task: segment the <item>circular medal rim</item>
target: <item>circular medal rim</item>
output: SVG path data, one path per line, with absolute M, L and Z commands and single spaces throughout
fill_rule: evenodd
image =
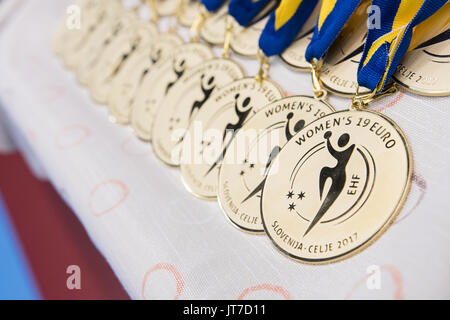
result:
M 210 59 L 208 59 L 188 69 L 188 73 L 185 75 L 183 75 L 180 79 L 187 76 L 187 75 L 188 74 L 194 70 L 204 66 L 204 65 L 213 61 L 215 61 L 224 60 L 233 62 L 239 69 L 245 78 L 246 72 L 242 65 L 236 61 L 230 58 L 220 57 L 214 57 Z M 155 126 L 153 125 L 151 129 L 152 143 L 152 147 L 153 153 L 159 161 L 165 165 L 170 168 L 179 168 L 181 164 L 174 164 L 167 161 L 160 156 L 156 150 L 154 142 L 153 144 L 154 138 L 154 130 Z M 189 129 L 189 125 L 188 125 L 186 129 Z M 156 115 L 154 120 L 156 120 L 157 115 Z M 207 46 L 209 45 L 207 44 L 203 44 Z M 205 200 L 210 200 L 206 198 L 205 198 Z M 227 85 L 226 83 L 224 86 Z M 230 82 L 231 83 L 235 81 Z M 181 80 L 180 83 L 182 82 Z
M 122 116 L 118 110 L 117 105 L 116 107 L 117 99 L 112 99 L 112 92 L 113 92 L 121 88 L 122 88 L 123 82 L 123 81 L 118 82 L 120 83 L 115 83 L 113 79 L 112 87 L 111 85 L 107 98 L 107 103 L 105 104 L 107 108 L 108 113 L 108 117 L 110 121 L 111 122 L 118 125 L 127 126 L 131 123 L 130 114 L 126 119 L 122 117 Z
M 222 212 L 225 216 L 234 226 L 240 230 L 251 234 L 255 234 L 259 235 L 267 233 L 263 225 L 263 229 L 252 229 L 244 227 L 240 225 L 236 222 L 232 220 L 225 210 L 218 192 L 217 199 Z M 254 115 L 252 117 L 249 121 L 254 117 L 260 112 L 261 112 L 270 105 L 278 103 L 282 100 L 292 98 L 307 98 L 315 100 L 320 102 L 327 106 L 333 114 L 335 112 L 335 108 L 326 100 L 321 100 L 317 99 L 312 96 L 308 95 L 294 95 L 292 96 L 286 96 L 273 102 L 268 104 L 261 109 Z M 220 189 L 220 184 L 221 180 L 222 165 L 219 171 L 219 187 Z M 261 218 L 261 203 L 259 206 L 259 215 Z M 281 151 L 282 150 L 289 141 L 285 141 L 287 142 L 281 147 Z M 318 119 L 313 121 L 314 123 Z M 320 117 L 320 119 L 324 117 Z
M 223 45 L 225 40 L 226 35 L 226 32 L 224 32 L 224 36 L 223 40 L 221 37 L 219 40 L 213 40 L 207 36 L 205 38 L 205 27 L 206 23 L 209 19 L 213 20 L 215 16 L 219 16 L 220 10 L 222 9 L 222 5 L 220 8 L 211 15 L 207 17 L 204 23 L 200 29 L 198 33 L 199 35 L 208 45 L 213 46 L 219 46 Z M 227 19 L 226 18 L 222 18 L 225 20 Z M 226 25 L 226 20 L 225 22 Z
M 204 36 L 202 31 L 200 31 L 200 35 L 204 42 L 208 45 L 213 47 L 218 46 L 220 47 L 221 46 L 224 44 L 224 41 L 217 41 L 213 42 L 208 40 L 207 37 Z M 201 30 L 203 30 L 202 28 Z
M 118 34 L 111 34 L 108 30 L 107 34 L 102 36 L 99 42 L 103 44 L 97 52 L 98 57 L 97 61 L 88 72 L 91 73 L 96 67 L 101 60 L 105 52 L 111 48 L 112 44 L 119 39 L 130 36 L 130 34 L 127 34 L 133 24 L 139 22 L 133 22 L 132 13 L 126 11 L 122 11 L 123 10 L 119 5 L 112 9 L 114 13 L 106 19 L 107 27 L 110 31 L 119 22 L 125 24 L 121 30 Z M 75 68 L 76 76 L 78 82 L 83 85 L 89 88 L 90 86 L 91 79 L 84 81 L 80 81 L 80 67 L 78 64 Z M 111 38 L 109 43 L 105 45 L 104 42 L 109 36 Z M 80 61 L 88 58 L 84 56 L 80 58 Z M 87 43 L 93 41 L 92 37 Z M 124 22 L 125 19 L 128 22 Z M 85 69 L 83 72 L 87 72 Z
M 263 31 L 257 31 L 258 35 L 257 34 L 256 45 L 256 52 L 247 54 L 242 51 L 237 50 L 235 46 L 235 41 L 233 41 L 233 36 L 234 34 L 233 31 L 230 37 L 230 48 L 231 48 L 233 52 L 242 57 L 247 58 L 256 58 L 258 54 L 259 46 L 259 39 L 262 32 Z M 265 26 L 268 21 L 269 21 L 271 14 L 268 14 L 268 15 L 264 17 L 250 26 L 245 27 L 241 25 L 234 19 L 233 18 L 233 23 L 237 25 L 242 28 L 241 33 L 251 28 L 255 25 L 263 21 L 264 20 L 267 22 L 263 24 Z M 235 26 L 233 26 L 234 30 Z
M 331 87 L 325 82 L 324 82 L 323 78 L 320 78 L 320 80 L 324 88 L 328 91 L 340 97 L 347 98 L 351 98 L 355 96 L 356 92 L 348 93 L 341 91 L 339 91 Z M 360 94 L 367 94 L 372 92 L 369 89 L 365 90 L 364 91 L 364 87 L 360 87 Z
M 322 77 L 320 77 L 320 79 L 321 82 L 325 89 L 330 92 L 340 97 L 348 98 L 352 98 L 356 93 L 356 88 L 354 92 L 346 92 L 340 91 L 331 87 L 331 86 L 324 81 Z M 364 90 L 364 87 L 360 87 L 360 92 L 358 93 L 362 94 L 371 93 L 370 89 Z M 327 55 L 325 55 L 323 62 L 325 64 L 327 60 Z M 320 73 L 319 71 L 319 77 L 320 75 Z
M 99 67 L 104 59 L 105 54 L 108 53 L 108 49 L 115 48 L 108 45 L 102 53 L 97 65 L 93 68 L 93 72 L 90 77 L 87 87 L 90 93 L 92 100 L 99 104 L 106 105 L 108 102 L 109 91 L 106 95 L 106 99 L 102 99 L 100 96 L 100 92 L 101 90 L 97 82 L 100 75 L 99 71 L 105 72 L 106 70 L 102 68 L 100 69 Z M 121 49 L 127 47 L 131 48 L 133 39 L 126 34 L 123 38 L 119 36 L 117 39 L 121 42 L 117 44 Z M 109 71 L 113 71 L 118 65 L 122 64 L 126 60 L 121 60 L 116 66 Z M 130 53 L 126 59 L 130 59 Z M 131 55 L 136 53 L 132 50 Z M 116 50 L 119 51 L 124 51 L 122 50 Z M 128 51 L 129 49 L 125 50 Z M 112 80 L 114 79 L 115 75 Z M 100 85 L 103 86 L 104 84 Z
M 376 111 L 368 109 L 354 111 L 348 110 L 340 110 L 313 121 L 301 131 L 318 121 L 337 113 L 350 112 L 367 112 L 381 117 L 395 128 L 403 142 L 407 156 L 407 178 L 400 198 L 388 220 L 369 238 L 358 246 L 349 251 L 343 253 L 329 258 L 316 259 L 304 258 L 298 257 L 286 251 L 277 244 L 268 231 L 263 214 L 263 207 L 262 203 L 265 186 L 262 188 L 260 203 L 261 203 L 260 210 L 261 217 L 264 229 L 268 237 L 277 250 L 287 257 L 293 260 L 304 264 L 315 265 L 325 265 L 342 261 L 352 257 L 360 253 L 369 247 L 379 239 L 392 225 L 395 221 L 403 207 L 409 195 L 412 181 L 413 161 L 411 149 L 405 134 L 399 126 L 391 119 L 387 116 Z M 271 164 L 268 171 L 270 171 L 272 164 Z
M 110 91 L 108 95 L 108 101 L 107 105 L 109 113 L 109 117 L 110 121 L 119 125 L 130 126 L 131 128 L 131 107 L 127 120 L 117 115 L 121 112 L 118 112 L 116 107 L 112 107 L 115 103 L 111 97 L 111 91 Z M 184 44 L 182 38 L 177 34 L 168 33 L 166 34 L 159 34 L 153 41 L 160 41 L 171 44 L 176 41 L 179 42 L 173 46 L 168 50 L 172 50 L 180 45 Z M 141 57 L 152 53 L 155 43 L 150 44 L 150 49 L 149 53 L 146 48 L 144 53 L 139 51 L 135 53 Z M 120 89 L 124 81 L 120 81 L 120 84 L 113 83 L 111 89 L 113 91 L 116 89 Z M 170 36 L 174 39 L 165 38 L 165 36 Z M 149 70 L 155 64 L 151 63 Z M 171 55 L 168 52 L 166 56 Z M 164 60 L 165 56 L 161 58 Z
M 94 65 L 89 71 L 87 68 L 87 66 L 78 62 L 76 66 L 73 70 L 75 74 L 76 79 L 79 84 L 86 87 L 89 85 L 89 79 L 86 75 L 92 71 L 98 63 L 100 61 L 97 61 Z M 104 51 L 106 51 L 109 46 L 115 38 L 120 35 L 112 36 L 109 34 L 102 36 L 98 42 L 100 42 L 101 46 L 95 50 L 95 56 L 99 56 L 98 60 Z M 83 61 L 92 57 L 86 57 L 86 53 L 80 57 L 80 61 Z M 84 46 L 90 46 L 94 38 L 91 37 Z M 104 40 L 111 36 L 111 40 L 109 44 L 104 44 Z M 112 23 L 111 21 L 106 22 L 107 23 L 107 27 L 111 27 Z M 84 78 L 86 76 L 87 80 Z M 85 48 L 81 49 L 84 50 Z M 91 56 L 91 54 L 88 55 Z
M 64 16 L 57 24 L 55 32 L 52 33 L 51 40 L 51 46 L 52 50 L 55 54 L 63 59 L 65 66 L 72 70 L 73 68 L 66 64 L 68 46 L 71 46 L 73 39 L 71 39 L 67 42 L 63 41 L 65 37 L 70 36 L 70 32 L 68 30 L 65 26 L 66 17 Z M 87 14 L 89 19 L 84 23 L 90 24 L 100 15 L 109 9 L 105 8 L 105 3 L 95 3 L 93 7 L 89 8 L 89 6 L 81 6 L 80 9 L 84 12 L 85 10 L 89 10 Z M 57 46 L 56 50 L 62 52 L 55 52 L 55 43 Z M 63 25 L 63 30 L 59 29 Z M 112 8 L 109 10 L 117 10 Z M 91 32 L 87 30 L 83 32 Z M 59 38 L 62 36 L 64 38 Z M 86 34 L 83 35 L 86 36 Z
M 183 54 L 181 46 L 196 45 L 194 46 L 201 45 L 208 49 L 210 53 L 212 58 L 204 61 L 215 59 L 213 50 L 209 44 L 200 42 L 184 42 L 184 41 L 178 45 L 177 45 L 172 48 L 172 52 L 156 63 L 151 66 L 156 66 L 157 64 L 161 64 L 165 62 L 170 58 L 172 58 L 172 55 L 176 54 L 175 51 L 180 51 L 179 54 Z M 140 130 L 136 129 L 136 127 L 133 121 L 133 116 L 132 118 L 133 109 L 130 112 L 130 123 L 129 125 L 132 130 L 133 134 L 139 139 L 144 142 L 148 143 L 152 143 L 153 139 L 153 131 L 152 133 L 154 123 L 153 122 L 148 134 L 144 137 Z M 204 62 L 199 62 L 199 63 L 186 70 L 188 71 Z
M 158 2 L 162 2 L 160 1 L 155 1 L 156 3 L 156 7 L 157 11 L 156 13 L 162 17 L 166 17 L 171 16 L 175 14 L 178 8 L 178 1 L 173 1 L 175 4 L 174 8 L 169 8 L 172 10 L 163 11 L 165 12 L 160 12 L 160 8 L 158 8 Z
M 294 71 L 310 72 L 312 71 L 312 67 L 310 63 L 307 61 L 305 62 L 307 62 L 309 66 L 307 67 L 299 67 L 294 65 L 290 63 L 284 58 L 284 54 L 290 47 L 289 45 L 289 47 L 284 50 L 284 51 L 277 55 L 284 64 L 289 68 Z M 293 41 L 291 45 L 293 45 L 294 44 L 296 40 Z
M 256 48 L 256 52 L 254 53 L 243 53 L 243 51 L 239 51 L 237 48 L 236 50 L 235 41 L 233 41 L 233 33 L 230 37 L 230 47 L 233 52 L 239 56 L 243 57 L 244 58 L 256 58 L 258 53 L 257 52 L 259 48 L 259 46 L 257 42 Z M 246 30 L 246 28 L 244 26 L 241 32 Z M 238 23 L 236 22 L 235 22 L 236 24 Z M 259 35 L 258 38 L 259 40 Z
M 180 175 L 183 183 L 187 191 L 196 197 L 200 199 L 207 200 L 218 200 L 218 196 L 217 192 L 214 196 L 206 196 L 199 193 L 194 192 L 191 187 L 187 182 L 184 176 L 182 168 L 182 167 L 186 165 L 181 164 L 178 166 L 180 169 Z M 270 82 L 281 94 L 282 95 L 281 99 L 285 98 L 285 94 L 283 90 L 280 85 L 268 77 L 268 78 L 264 79 L 264 81 Z M 258 81 L 253 77 L 244 75 L 244 77 L 231 82 L 225 85 L 218 90 L 220 90 L 238 81 L 251 80 Z M 221 167 L 219 169 L 217 181 L 219 181 Z M 252 118 L 253 118 L 253 114 L 248 121 Z M 190 126 L 189 125 L 187 129 L 188 131 Z M 266 106 L 262 107 L 263 108 Z
M 445 97 L 450 96 L 450 87 L 448 91 L 438 91 L 440 90 L 434 91 L 429 91 L 421 90 L 416 87 L 412 87 L 401 81 L 394 75 L 393 74 L 392 78 L 394 81 L 409 92 L 422 96 L 431 97 Z
M 178 15 L 176 15 L 176 21 L 180 26 L 187 27 L 191 27 L 192 23 L 187 23 L 184 21 L 183 20 L 182 16 L 184 15 L 182 14 Z M 198 11 L 200 7 L 200 3 L 199 2 L 195 2 L 194 5 L 194 6 L 198 7 L 192 10 Z M 179 0 L 183 2 L 183 5 L 186 5 L 185 0 Z M 194 19 L 195 21 L 195 16 Z
M 279 54 L 278 56 L 283 63 L 290 69 L 294 71 L 309 72 L 311 72 L 312 68 L 310 63 L 308 61 L 309 67 L 299 67 L 292 64 L 287 61 L 283 56 L 284 51 L 283 53 Z

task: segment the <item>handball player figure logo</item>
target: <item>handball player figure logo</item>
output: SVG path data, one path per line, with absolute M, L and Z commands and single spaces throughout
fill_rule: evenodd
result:
M 291 111 L 286 117 L 287 119 L 285 127 L 285 131 L 286 141 L 288 141 L 298 132 L 305 126 L 305 120 L 299 120 L 294 126 L 293 132 L 291 132 L 290 127 L 290 122 L 294 115 Z M 275 146 L 270 153 L 267 161 L 265 167 L 264 176 L 266 176 L 270 165 L 275 158 L 281 150 L 281 146 Z M 251 198 L 260 192 L 263 188 L 266 179 L 263 179 L 259 185 L 251 191 L 245 199 L 240 203 L 243 203 Z
M 327 141 L 327 147 L 328 151 L 337 161 L 336 167 L 323 167 L 321 170 L 319 180 L 319 186 L 320 198 L 322 200 L 325 183 L 328 179 L 332 180 L 330 188 L 319 210 L 308 227 L 304 234 L 305 237 L 310 231 L 320 220 L 339 196 L 344 188 L 346 181 L 346 167 L 355 148 L 355 144 L 353 144 L 344 150 L 340 151 L 336 150 L 332 145 L 330 141 L 331 131 L 327 131 L 324 135 L 324 137 Z M 349 134 L 345 133 L 340 136 L 338 140 L 338 145 L 341 149 L 348 145 L 350 138 Z
M 152 64 L 155 64 L 161 59 L 162 55 L 162 51 L 159 47 L 159 49 L 155 51 L 157 52 L 152 52 L 150 58 L 152 62 Z
M 190 113 L 189 119 L 191 119 L 193 114 L 195 110 L 199 111 L 204 104 L 209 98 L 216 87 L 216 85 L 213 85 L 215 80 L 214 76 L 209 77 L 208 81 L 207 82 L 205 86 L 204 81 L 205 75 L 204 73 L 201 77 L 201 89 L 203 93 L 204 96 L 202 100 L 198 100 L 193 103 Z
M 169 83 L 166 88 L 165 92 L 166 96 L 168 92 L 173 85 L 181 78 L 184 73 L 186 69 L 186 65 L 185 62 L 186 62 L 183 58 L 178 64 L 177 61 L 175 61 L 173 63 L 173 70 L 176 76 L 176 79 Z
M 202 74 L 201 77 L 200 83 L 201 89 L 203 93 L 203 98 L 200 100 L 196 100 L 193 104 L 191 108 L 189 116 L 189 120 L 191 119 L 195 110 L 200 111 L 201 108 L 206 102 L 209 98 L 216 87 L 216 85 L 214 85 L 215 77 L 213 76 L 209 77 L 209 78 L 205 87 L 204 82 L 205 74 Z M 183 143 L 185 136 L 186 133 L 178 139 L 177 144 Z M 170 127 L 169 130 L 171 130 Z
M 228 123 L 225 128 L 223 134 L 222 140 L 222 144 L 225 145 L 216 161 L 214 162 L 205 174 L 206 177 L 223 159 L 226 153 L 228 148 L 232 141 L 234 137 L 243 125 L 250 113 L 253 109 L 253 106 L 249 106 L 251 102 L 251 98 L 247 97 L 243 100 L 241 108 L 239 108 L 238 100 L 240 95 L 236 93 L 235 98 L 234 110 L 239 120 L 235 123 Z M 227 143 L 225 144 L 226 137 L 229 132 L 231 133 L 231 136 Z

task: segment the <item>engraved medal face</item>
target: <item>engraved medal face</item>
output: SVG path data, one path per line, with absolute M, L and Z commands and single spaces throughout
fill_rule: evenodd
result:
M 252 78 L 245 78 L 229 84 L 217 92 L 194 119 L 190 125 L 182 146 L 181 171 L 183 181 L 188 190 L 198 197 L 205 199 L 216 199 L 217 195 L 219 171 L 223 157 L 229 152 L 235 153 L 229 147 L 238 132 L 254 114 L 267 105 L 283 97 L 283 93 L 277 85 L 268 79 L 261 83 Z
M 312 38 L 314 31 L 315 26 L 320 10 L 320 5 L 316 5 L 316 7 L 311 15 L 305 23 L 294 41 L 280 56 L 283 62 L 284 62 L 290 67 L 297 70 L 304 71 L 310 71 L 311 65 L 306 61 L 305 54 L 307 48 Z
M 155 119 L 152 134 L 154 154 L 164 163 L 173 166 L 179 165 L 181 148 L 184 136 L 191 120 L 200 112 L 216 90 L 244 76 L 244 71 L 237 63 L 229 59 L 217 58 L 206 61 L 190 70 L 184 75 L 179 80 L 161 103 L 161 107 Z
M 414 50 L 408 53 L 402 60 L 393 76 L 397 82 L 409 90 L 420 95 L 439 96 L 450 96 L 450 27 L 449 26 L 437 35 L 421 44 Z
M 93 99 L 98 103 L 107 103 L 107 97 L 113 76 L 122 65 L 125 59 L 133 49 L 132 39 L 128 36 L 123 36 L 116 39 L 102 54 L 98 63 L 95 67 L 91 74 L 91 78 L 88 85 Z
M 271 13 L 279 3 L 279 1 L 272 0 L 267 2 L 245 27 L 239 25 L 237 21 L 233 20 L 233 26 L 230 44 L 231 48 L 237 53 L 244 56 L 252 57 L 256 56 L 259 48 L 259 39 L 262 32 L 266 24 L 269 19 Z
M 92 31 L 91 27 L 95 25 L 97 18 L 104 10 L 102 1 L 83 1 L 79 3 L 80 11 L 84 13 L 82 23 L 81 28 L 74 28 L 72 29 L 67 27 L 67 16 L 66 14 L 60 22 L 52 41 L 52 48 L 55 53 L 65 58 L 66 60 L 66 55 L 71 53 L 74 49 L 76 50 L 83 42 L 84 38 Z
M 365 110 L 363 111 L 340 111 L 324 116 L 304 128 L 289 141 L 271 164 L 262 192 L 261 205 L 261 214 L 265 231 L 277 248 L 290 257 L 305 263 L 320 264 L 334 262 L 350 257 L 370 245 L 392 224 L 403 205 L 409 191 L 412 169 L 411 154 L 405 136 L 394 122 L 382 114 Z
M 148 23 L 136 22 L 133 26 L 131 35 L 125 35 L 121 41 L 117 40 L 117 45 L 112 45 L 104 53 L 101 58 L 99 63 L 93 73 L 93 77 L 89 84 L 94 100 L 101 103 L 106 103 L 108 99 L 108 95 L 110 91 L 114 79 L 129 62 L 133 63 L 132 59 L 141 48 L 147 46 L 153 42 L 157 34 L 157 30 L 153 25 Z
M 235 21 L 233 21 L 233 26 L 231 40 L 230 45 L 233 50 L 237 53 L 244 56 L 252 57 L 256 56 L 259 48 L 259 38 L 270 16 L 268 16 L 261 20 L 250 26 L 245 28 L 241 26 Z
M 77 78 L 80 83 L 84 85 L 88 84 L 92 77 L 93 72 L 100 61 L 104 52 L 108 50 L 109 47 L 116 46 L 123 40 L 123 37 L 128 37 L 130 33 L 130 26 L 128 23 L 127 19 L 119 18 L 119 14 L 108 18 L 108 20 L 97 28 L 79 54 L 80 57 L 76 69 Z
M 155 0 L 155 6 L 157 9 L 159 15 L 164 16 L 172 15 L 176 12 L 179 0 Z
M 131 124 L 136 135 L 141 139 L 147 141 L 151 141 L 153 121 L 155 117 L 161 102 L 185 73 L 191 68 L 213 57 L 213 52 L 209 46 L 201 43 L 191 43 L 178 46 L 170 56 L 160 61 L 153 65 L 149 72 L 143 80 L 135 96 L 131 105 Z
M 119 8 L 115 5 L 110 6 L 100 6 L 96 8 L 97 9 L 81 15 L 82 18 L 80 27 L 81 29 L 72 30 L 73 34 L 71 39 L 65 43 L 65 47 L 63 55 L 65 66 L 72 69 L 76 67 L 82 58 L 81 52 L 94 37 L 98 37 L 99 33 L 98 29 L 102 29 L 106 23 L 106 25 L 111 24 L 114 18 L 117 18 L 120 13 Z M 107 30 L 102 32 L 107 34 Z
M 152 63 L 152 53 L 151 46 L 147 45 L 138 52 L 132 55 L 114 78 L 111 85 L 111 89 L 108 96 L 108 103 L 110 115 L 110 120 L 119 124 L 128 124 L 129 120 L 129 115 L 132 96 L 140 82 L 141 79 L 148 73 Z
M 158 29 L 155 24 L 151 23 L 140 20 L 135 23 L 135 26 L 133 34 L 133 35 L 138 38 L 138 43 L 137 52 L 139 52 L 141 46 L 145 46 L 151 44 L 153 44 L 158 37 L 159 33 Z
M 260 211 L 261 192 L 265 181 L 267 172 L 269 167 L 283 147 L 296 133 L 315 120 L 335 111 L 330 105 L 322 101 L 306 96 L 291 96 L 271 103 L 256 113 L 243 127 L 236 135 L 228 149 L 236 152 L 227 152 L 221 164 L 219 177 L 218 192 L 218 199 L 223 212 L 233 224 L 245 231 L 259 233 L 264 232 Z M 302 196 L 295 194 L 296 199 Z
M 63 58 L 65 67 L 69 69 L 74 69 L 78 64 L 81 58 L 80 54 L 86 46 L 91 38 L 96 35 L 97 29 L 101 29 L 104 19 L 105 21 L 105 17 L 103 14 L 102 18 L 99 18 L 97 23 L 93 23 L 93 24 L 89 26 L 89 31 L 84 33 L 84 37 L 78 37 L 78 39 L 70 39 L 73 41 L 66 43 L 64 52 L 63 53 Z
M 329 91 L 338 95 L 352 97 L 356 92 L 357 84 L 357 73 L 358 65 L 362 55 L 367 32 L 367 7 L 370 3 L 366 1 L 357 8 L 326 54 L 320 74 L 320 78 L 325 88 Z M 362 94 L 371 92 L 368 88 L 360 87 L 359 92 Z
M 207 17 L 200 31 L 200 35 L 204 40 L 210 44 L 215 45 L 220 45 L 224 43 L 226 23 L 226 18 L 228 11 L 228 5 L 223 5 L 218 11 L 214 13 Z
M 154 64 L 168 56 L 176 46 L 181 45 L 183 41 L 178 35 L 171 33 L 163 34 L 157 38 L 152 46 L 148 46 L 131 57 L 128 62 L 114 80 L 109 96 L 109 103 L 111 120 L 117 123 L 124 124 L 128 124 L 130 120 L 131 105 L 138 89 Z
M 195 20 L 197 16 L 200 4 L 198 1 L 194 0 L 181 0 L 182 2 L 180 12 L 177 18 L 178 18 L 178 22 L 182 25 L 186 27 L 190 27 L 193 23 Z

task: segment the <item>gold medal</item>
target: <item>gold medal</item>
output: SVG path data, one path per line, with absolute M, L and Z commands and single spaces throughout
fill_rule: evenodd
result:
M 259 38 L 270 16 L 270 12 L 274 10 L 278 3 L 278 1 L 270 1 L 266 3 L 266 5 L 254 16 L 253 16 L 251 20 L 245 27 L 240 25 L 238 22 L 233 19 L 232 26 L 232 30 L 230 46 L 235 52 L 241 55 L 249 57 L 253 57 L 257 56 L 259 48 Z
M 152 133 L 153 150 L 156 156 L 164 163 L 173 166 L 179 165 L 180 160 L 179 155 L 182 145 L 183 137 L 190 122 L 203 107 L 213 94 L 215 90 L 244 76 L 244 71 L 239 65 L 230 59 L 220 58 L 216 58 L 207 61 L 186 72 L 173 87 L 160 105 L 159 111 L 155 117 Z
M 229 5 L 225 4 L 216 12 L 207 16 L 200 30 L 200 36 L 207 42 L 212 45 L 220 45 L 224 43 L 226 28 L 226 19 L 228 11 L 228 6 Z
M 85 33 L 85 35 L 83 38 L 73 42 L 66 45 L 66 49 L 63 58 L 65 67 L 69 69 L 75 69 L 77 66 L 81 58 L 80 54 L 87 45 L 92 37 L 96 34 L 96 30 L 102 27 L 103 22 L 106 20 L 106 11 L 101 16 L 99 14 L 98 23 L 94 23 L 89 27 L 90 31 Z
M 261 193 L 269 166 L 284 146 L 296 133 L 315 120 L 335 110 L 330 105 L 322 100 L 307 96 L 290 96 L 274 102 L 266 106 L 255 114 L 242 128 L 236 135 L 229 147 L 230 152 L 226 153 L 220 168 L 218 188 L 218 200 L 223 212 L 233 224 L 245 231 L 256 233 L 264 232 L 260 211 Z
M 147 141 L 151 141 L 153 121 L 161 102 L 185 73 L 191 68 L 213 57 L 213 53 L 210 47 L 204 44 L 198 43 L 189 43 L 177 47 L 172 54 L 154 65 L 150 70 L 148 75 L 146 76 L 137 92 L 131 105 L 131 124 L 136 135 L 141 139 Z
M 177 15 L 178 22 L 183 26 L 184 26 L 188 27 L 192 25 L 196 18 L 198 14 L 199 6 L 200 8 L 200 3 L 196 1 L 188 0 L 180 0 L 180 6 Z
M 304 128 L 288 142 L 271 164 L 262 192 L 261 213 L 265 230 L 277 248 L 290 257 L 305 263 L 323 264 L 342 260 L 364 249 L 376 240 L 392 223 L 406 200 L 411 180 L 412 166 L 411 153 L 403 132 L 393 121 L 381 114 L 366 110 L 357 111 L 339 111 L 319 119 Z
M 189 127 L 182 149 L 181 170 L 182 179 L 187 189 L 197 197 L 212 200 L 217 198 L 219 169 L 223 158 L 227 153 L 235 136 L 250 118 L 266 105 L 283 97 L 282 90 L 273 82 L 269 80 L 258 81 L 254 78 L 245 78 L 233 82 L 219 90 L 196 116 Z
M 92 73 L 100 61 L 105 51 L 111 46 L 117 46 L 117 42 L 124 41 L 123 37 L 128 37 L 130 32 L 129 20 L 124 18 L 121 14 L 121 12 L 116 12 L 116 14 L 112 16 L 99 26 L 91 36 L 89 40 L 79 53 L 79 60 L 77 64 L 76 71 L 77 78 L 80 83 L 87 86 L 92 77 Z
M 128 124 L 130 120 L 131 105 L 134 97 L 140 85 L 150 71 L 151 66 L 169 55 L 173 48 L 182 44 L 183 40 L 179 36 L 174 33 L 163 34 L 157 37 L 153 45 L 146 48 L 135 55 L 131 59 L 124 67 L 121 71 L 115 78 L 108 99 L 108 104 L 110 108 L 110 116 L 112 121 L 121 124 Z
M 310 71 L 311 65 L 306 61 L 305 56 L 306 49 L 310 42 L 312 37 L 317 19 L 320 9 L 320 5 L 316 5 L 315 9 L 311 15 L 302 27 L 292 45 L 287 48 L 280 56 L 283 62 L 284 62 L 290 67 L 296 70 L 305 71 Z
M 104 1 L 98 1 L 84 0 L 77 3 L 80 9 L 80 12 L 84 13 L 83 19 L 84 27 L 76 28 L 70 28 L 68 25 L 68 16 L 64 15 L 60 22 L 52 41 L 52 48 L 55 53 L 66 59 L 66 55 L 70 54 L 80 46 L 91 31 L 96 19 L 104 10 Z
M 447 24 L 447 27 L 434 37 L 423 43 L 417 48 L 406 55 L 398 66 L 393 77 L 398 83 L 407 89 L 417 94 L 432 96 L 446 96 L 450 95 L 450 81 L 449 77 L 450 71 L 450 28 Z
M 359 62 L 363 52 L 364 44 L 367 33 L 367 8 L 371 1 L 364 0 L 357 8 L 333 44 L 327 52 L 321 70 L 321 80 L 324 87 L 329 91 L 338 95 L 349 97 L 354 95 L 358 86 L 357 77 L 357 71 Z M 367 93 L 370 91 L 367 88 L 359 87 L 360 93 Z
M 244 56 L 251 57 L 255 57 L 257 54 L 259 48 L 258 44 L 259 38 L 263 29 L 269 18 L 268 16 L 262 19 L 255 23 L 247 27 L 243 27 L 239 25 L 236 21 L 233 22 L 233 26 L 231 40 L 230 44 L 232 49 L 237 53 Z
M 157 13 L 162 16 L 167 16 L 175 14 L 176 11 L 179 4 L 179 0 L 151 0 L 154 1 L 154 5 L 157 9 Z
M 118 16 L 119 9 L 117 5 L 108 6 L 104 5 L 105 6 L 97 6 L 95 10 L 90 11 L 89 10 L 90 14 L 85 14 L 81 29 L 79 31 L 79 36 L 72 40 L 67 42 L 63 57 L 66 68 L 74 69 L 79 62 L 80 58 L 79 54 L 99 28 L 106 22 L 111 19 L 112 16 Z
M 134 56 L 140 47 L 152 42 L 157 36 L 157 28 L 152 24 L 141 21 L 133 22 L 131 34 L 125 34 L 124 37 L 118 38 L 114 45 L 112 45 L 105 51 L 100 59 L 100 62 L 93 71 L 91 80 L 89 85 L 93 99 L 97 102 L 102 103 L 106 103 L 111 87 L 113 79 L 125 64 L 130 60 L 130 56 Z

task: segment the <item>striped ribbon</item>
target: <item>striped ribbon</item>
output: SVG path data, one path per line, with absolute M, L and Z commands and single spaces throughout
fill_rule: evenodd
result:
M 225 0 L 201 0 L 201 2 L 209 12 L 214 12 L 216 11 L 224 4 Z
M 282 53 L 294 40 L 300 30 L 313 12 L 319 1 L 320 0 L 282 0 L 276 10 L 271 15 L 259 39 L 259 46 L 266 56 L 270 56 Z
M 315 30 L 311 41 L 306 51 L 305 56 L 307 61 L 312 62 L 314 59 L 321 60 L 324 56 L 326 52 L 338 35 L 344 26 L 358 6 L 362 0 L 322 0 L 322 4 Z
M 259 21 L 265 17 L 269 14 L 275 9 L 279 2 L 279 0 L 231 0 L 228 7 L 229 13 L 242 27 L 247 27 Z
M 358 69 L 358 81 L 359 85 L 366 87 L 376 92 L 382 92 L 405 53 L 416 45 L 433 30 L 435 26 L 426 19 L 436 13 L 440 8 L 447 4 L 446 8 L 448 9 L 447 0 L 373 0 L 371 4 L 379 7 L 380 17 L 380 28 L 369 28 L 367 37 L 362 57 Z M 448 14 L 444 19 L 448 23 Z

